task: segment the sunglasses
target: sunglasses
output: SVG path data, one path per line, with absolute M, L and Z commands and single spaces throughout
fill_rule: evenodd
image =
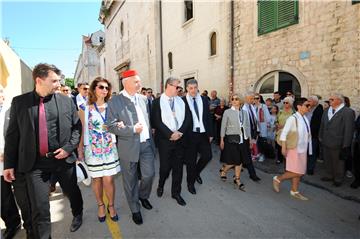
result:
M 151 94 L 153 93 L 150 91 L 146 93 Z
M 256 100 L 261 99 L 258 97 L 253 98 Z
M 231 98 L 232 101 L 239 101 L 240 99 L 236 97 Z
M 289 102 L 282 102 L 285 104 L 289 104 Z
M 68 92 L 70 90 L 62 90 L 62 92 Z
M 89 90 L 89 87 L 87 87 L 85 88 L 84 86 L 83 90 Z
M 97 87 L 101 90 L 105 90 L 103 89 L 109 90 L 109 87 L 107 86 L 99 85 Z

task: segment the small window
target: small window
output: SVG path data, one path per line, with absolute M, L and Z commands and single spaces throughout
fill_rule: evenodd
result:
M 122 25 L 124 25 L 122 21 L 120 24 L 120 37 L 123 37 L 124 26 Z
M 103 37 L 99 37 L 99 42 L 102 43 L 103 43 L 104 40 Z
M 216 55 L 217 46 L 216 45 L 216 32 L 214 32 L 211 34 L 210 43 L 210 56 L 212 56 Z
M 299 16 L 298 11 L 298 0 L 258 0 L 258 34 L 260 35 L 280 29 L 298 23 Z
M 172 57 L 172 52 L 169 52 L 168 55 L 168 64 L 169 70 L 172 70 L 173 68 L 173 58 L 172 60 L 173 55 Z
M 190 1 L 184 1 L 185 11 L 185 22 L 193 18 L 193 2 L 192 0 Z
M 352 0 L 352 4 L 354 5 L 355 4 L 360 3 L 360 0 Z

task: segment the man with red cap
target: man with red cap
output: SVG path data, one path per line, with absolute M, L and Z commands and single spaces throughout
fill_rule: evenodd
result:
M 107 123 L 110 132 L 118 136 L 117 145 L 122 171 L 123 182 L 125 194 L 132 214 L 132 218 L 135 223 L 139 225 L 143 223 L 142 216 L 140 210 L 140 202 L 144 208 L 151 210 L 152 206 L 148 199 L 150 195 L 155 172 L 154 160 L 155 158 L 155 147 L 151 132 L 151 128 L 149 120 L 147 101 L 146 97 L 137 93 L 141 88 L 141 80 L 135 70 L 129 70 L 122 73 L 122 81 L 124 89 L 120 94 L 112 97 L 108 104 L 108 116 Z M 140 167 L 141 173 L 140 182 L 139 184 L 137 167 Z

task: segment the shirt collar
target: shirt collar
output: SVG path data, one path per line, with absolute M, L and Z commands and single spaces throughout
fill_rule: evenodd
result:
M 46 102 L 52 99 L 52 98 L 54 94 L 51 94 L 44 97 L 41 97 L 34 89 L 34 93 L 35 99 L 36 101 L 40 101 L 40 98 L 44 98 L 44 102 Z
M 136 92 L 133 96 L 129 94 L 126 90 L 122 90 L 121 93 L 122 94 L 126 97 L 131 100 L 135 100 L 136 98 Z

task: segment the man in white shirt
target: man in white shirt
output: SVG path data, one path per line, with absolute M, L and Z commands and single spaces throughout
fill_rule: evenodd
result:
M 165 87 L 165 92 L 158 98 L 153 101 L 151 120 L 152 125 L 155 129 L 155 133 L 157 138 L 160 160 L 160 176 L 157 191 L 158 197 L 162 197 L 163 193 L 164 184 L 170 173 L 172 170 L 172 183 L 171 192 L 172 196 L 176 201 L 180 205 L 185 207 L 186 203 L 180 194 L 182 181 L 184 154 L 184 140 L 183 135 L 191 126 L 191 114 L 189 108 L 179 96 L 177 96 L 177 88 L 181 82 L 177 78 L 171 77 L 166 80 Z
M 119 155 L 122 172 L 124 190 L 132 215 L 133 222 L 139 225 L 143 223 L 139 200 L 145 209 L 151 210 L 152 206 L 149 201 L 150 194 L 155 173 L 154 158 L 155 160 L 155 150 L 147 108 L 147 101 L 146 97 L 137 93 L 141 87 L 141 80 L 136 71 L 129 70 L 122 73 L 124 90 L 118 95 L 113 96 L 108 105 L 109 113 L 107 123 L 110 132 L 118 136 L 117 141 L 118 155 Z M 141 175 L 139 185 L 138 167 L 140 167 Z
M 213 124 L 209 109 L 209 102 L 207 98 L 202 96 L 198 93 L 198 82 L 194 79 L 190 79 L 186 84 L 187 94 L 183 98 L 184 102 L 189 106 L 192 116 L 192 127 L 185 133 L 186 151 L 186 156 L 185 158 L 187 174 L 187 179 L 188 191 L 193 194 L 196 194 L 196 190 L 194 186 L 195 180 L 200 184 L 202 184 L 202 179 L 200 176 L 201 172 L 212 158 L 212 154 L 210 142 L 213 138 Z M 200 155 L 199 161 L 197 158 L 198 152 Z
M 78 110 L 84 110 L 87 103 L 88 92 L 89 88 L 89 84 L 87 83 L 79 83 L 78 85 L 79 93 L 76 97 L 76 103 Z

